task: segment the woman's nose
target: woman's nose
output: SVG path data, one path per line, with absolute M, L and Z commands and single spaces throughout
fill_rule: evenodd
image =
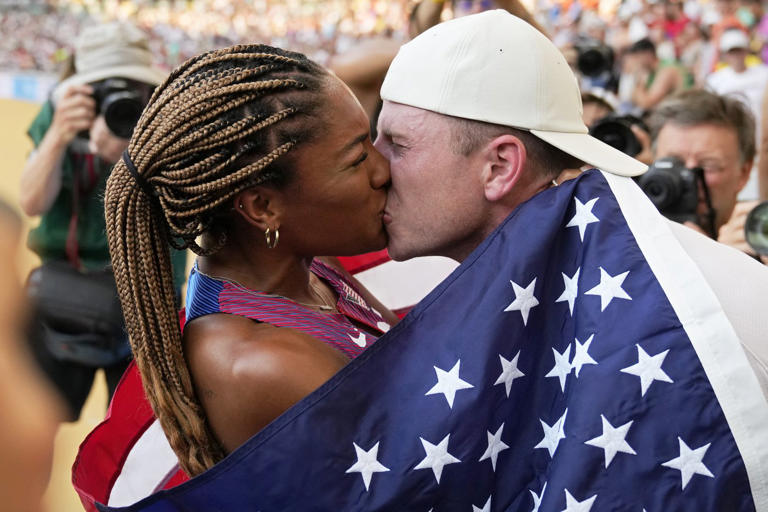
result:
M 371 160 L 371 186 L 376 189 L 386 186 L 390 180 L 390 168 L 389 161 L 375 148 L 371 148 L 369 155 L 369 159 Z

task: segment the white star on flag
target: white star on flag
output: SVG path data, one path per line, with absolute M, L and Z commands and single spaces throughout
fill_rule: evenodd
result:
M 555 377 L 559 378 L 562 392 L 564 392 L 564 388 L 567 377 L 572 369 L 571 363 L 569 361 L 571 348 L 571 344 L 569 344 L 563 353 L 559 353 L 554 347 L 552 347 L 555 363 L 553 369 L 544 377 Z
M 473 504 L 473 512 L 491 512 L 491 498 L 490 495 L 488 499 L 482 508 L 474 506 Z
M 637 344 L 638 356 L 638 363 L 620 370 L 622 372 L 640 377 L 641 385 L 641 396 L 644 396 L 646 392 L 654 380 L 672 383 L 673 381 L 661 368 L 665 358 L 669 351 L 669 349 L 650 357 L 642 348 L 639 344 Z
M 508 398 L 514 379 L 524 376 L 524 373 L 519 370 L 517 366 L 520 353 L 520 350 L 511 361 L 507 360 L 500 353 L 499 356 L 502 367 L 502 372 L 493 385 L 505 384 L 506 395 Z
M 623 273 L 615 276 L 611 276 L 600 266 L 601 275 L 599 284 L 585 293 L 587 295 L 598 295 L 601 299 L 601 311 L 604 311 L 614 298 L 618 298 L 632 300 L 622 287 L 622 285 L 627 276 L 629 271 Z
M 451 370 L 447 372 L 435 366 L 434 367 L 438 381 L 424 396 L 443 393 L 451 409 L 452 407 L 457 390 L 473 388 L 474 386 L 459 378 L 460 358 Z
M 367 341 L 365 333 L 358 331 L 359 335 L 357 337 L 352 335 L 353 334 L 348 334 L 349 337 L 352 342 L 361 347 L 365 347 L 367 343 Z
M 537 494 L 532 490 L 529 489 L 530 494 L 531 493 L 534 504 L 534 508 L 530 512 L 538 512 L 547 486 L 547 482 L 545 482 L 541 490 L 541 494 Z
M 377 321 L 377 328 L 383 332 L 388 332 L 391 328 L 391 327 L 389 323 L 383 321 L 379 321 L 378 323 Z
M 577 226 L 579 231 L 581 241 L 583 242 L 586 228 L 588 224 L 600 221 L 592 212 L 592 209 L 599 198 L 590 199 L 586 204 L 581 203 L 579 199 L 574 197 L 576 210 L 573 218 L 569 222 L 565 228 Z
M 602 435 L 584 442 L 586 444 L 604 449 L 605 468 L 609 468 L 608 467 L 618 452 L 636 455 L 636 453 L 626 441 L 625 438 L 633 422 L 633 420 L 619 427 L 613 427 L 603 414 L 601 415 L 602 423 Z
M 450 434 L 448 434 L 438 445 L 434 445 L 420 437 L 426 456 L 418 465 L 414 467 L 414 470 L 421 469 L 432 469 L 437 482 L 439 484 L 441 476 L 444 466 L 462 461 L 448 453 L 448 446 Z
M 378 441 L 370 450 L 366 451 L 361 448 L 355 443 L 353 443 L 357 457 L 357 461 L 345 473 L 352 473 L 357 472 L 361 474 L 367 492 L 368 491 L 373 473 L 390 471 L 389 469 L 382 465 L 377 459 L 379 445 Z
M 578 291 L 578 283 L 580 268 L 577 269 L 573 276 L 569 278 L 565 273 L 561 273 L 564 281 L 565 290 L 555 302 L 567 301 L 568 302 L 570 314 L 573 315 L 573 311 Z
M 597 496 L 596 494 L 589 498 L 583 501 L 579 502 L 571 495 L 567 489 L 565 489 L 566 501 L 566 508 L 561 512 L 589 512 L 592 507 Z
M 576 337 L 575 342 L 575 351 L 573 359 L 570 365 L 574 368 L 576 376 L 578 379 L 581 368 L 585 365 L 589 364 L 594 365 L 599 364 L 589 355 L 588 351 L 595 334 L 592 334 L 582 345 Z
M 564 423 L 568 410 L 566 409 L 561 417 L 551 426 L 540 419 L 544 434 L 543 439 L 533 449 L 542 448 L 547 449 L 552 458 L 561 439 L 565 439 Z
M 681 472 L 682 486 L 683 491 L 694 474 L 698 474 L 714 478 L 714 476 L 707 467 L 703 464 L 702 460 L 711 444 L 709 443 L 696 449 L 691 450 L 685 442 L 678 436 L 680 455 L 673 459 L 662 464 L 663 466 L 679 470 Z
M 490 458 L 492 463 L 493 470 L 495 471 L 498 454 L 502 451 L 509 448 L 501 439 L 502 432 L 505 424 L 503 422 L 495 434 L 493 434 L 489 431 L 487 432 L 488 444 L 487 448 L 479 460 L 482 461 Z
M 515 295 L 515 300 L 504 309 L 505 312 L 512 311 L 520 311 L 523 319 L 524 325 L 527 325 L 527 321 L 530 310 L 539 304 L 539 302 L 534 295 L 536 279 L 535 277 L 528 286 L 524 288 L 513 281 L 509 280 L 513 287 L 513 291 Z

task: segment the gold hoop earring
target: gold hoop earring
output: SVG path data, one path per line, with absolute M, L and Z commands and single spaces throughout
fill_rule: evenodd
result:
M 278 244 L 279 240 L 279 228 L 276 228 L 273 233 L 268 226 L 265 232 L 265 236 L 267 248 L 272 249 L 276 248 Z

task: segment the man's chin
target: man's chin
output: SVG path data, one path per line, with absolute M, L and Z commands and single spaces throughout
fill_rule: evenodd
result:
M 387 246 L 387 251 L 390 258 L 394 261 L 403 262 L 401 261 L 406 261 L 416 256 L 409 253 L 396 245 L 392 243 L 391 237 Z

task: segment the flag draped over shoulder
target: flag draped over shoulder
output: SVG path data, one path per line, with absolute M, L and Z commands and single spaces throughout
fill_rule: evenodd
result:
M 106 419 L 96 427 L 82 443 L 72 471 L 73 484 L 87 512 L 96 512 L 96 502 L 117 506 L 129 505 L 161 489 L 168 489 L 189 479 L 179 467 L 177 458 L 170 447 L 145 395 L 135 363 L 131 363 L 113 396 Z M 392 262 L 386 250 L 357 256 L 339 258 L 342 266 L 388 307 L 401 317 L 446 277 L 458 265 L 451 259 L 440 257 L 422 257 L 403 262 Z M 183 327 L 185 316 L 183 309 L 179 317 Z
M 768 408 L 731 327 L 708 286 L 677 243 L 665 221 L 630 180 L 594 171 L 537 195 L 519 208 L 440 285 L 385 336 L 331 379 L 210 470 L 188 482 L 120 510 L 157 512 L 246 510 L 273 511 L 574 511 L 767 510 Z

